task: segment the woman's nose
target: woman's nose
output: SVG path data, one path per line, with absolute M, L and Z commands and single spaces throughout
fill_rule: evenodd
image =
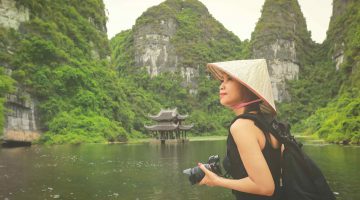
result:
M 220 90 L 223 90 L 224 88 L 224 84 L 222 82 L 219 87 Z

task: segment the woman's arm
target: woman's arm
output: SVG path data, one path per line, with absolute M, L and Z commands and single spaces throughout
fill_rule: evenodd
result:
M 237 119 L 230 128 L 231 133 L 237 146 L 240 156 L 248 175 L 248 177 L 236 180 L 234 179 L 226 179 L 218 176 L 212 172 L 208 170 L 201 164 L 199 165 L 201 169 L 205 172 L 205 176 L 200 183 L 201 185 L 204 184 L 211 186 L 218 186 L 240 191 L 243 192 L 261 195 L 271 196 L 274 192 L 275 186 L 271 173 L 264 157 L 262 153 L 260 145 L 256 136 L 263 135 L 262 131 L 254 125 L 253 121 L 245 119 Z

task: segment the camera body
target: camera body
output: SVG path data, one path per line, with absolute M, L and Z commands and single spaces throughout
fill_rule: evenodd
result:
M 204 178 L 205 174 L 197 165 L 196 167 L 190 168 L 184 170 L 183 173 L 189 175 L 189 180 L 191 183 L 193 185 L 200 182 L 203 178 Z M 207 163 L 203 165 L 206 166 L 204 167 L 211 171 L 220 176 L 222 175 L 220 163 L 220 159 L 218 155 L 213 155 L 211 156 L 210 156 Z

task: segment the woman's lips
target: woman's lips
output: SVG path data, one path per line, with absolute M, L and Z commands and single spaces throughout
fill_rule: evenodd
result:
M 227 94 L 225 93 L 221 93 L 219 94 L 220 98 L 221 98 Z

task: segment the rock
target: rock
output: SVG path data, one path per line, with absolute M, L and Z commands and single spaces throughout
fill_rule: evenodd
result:
M 6 141 L 30 142 L 39 139 L 40 135 L 40 132 L 37 127 L 37 118 L 35 110 L 35 100 L 31 98 L 31 95 L 17 87 L 17 92 L 14 94 L 10 94 L 6 95 L 6 100 L 5 107 L 9 110 L 5 115 L 5 119 L 4 134 L 3 139 Z
M 307 51 L 311 49 L 312 41 L 309 33 L 306 27 L 306 23 L 297 0 L 284 1 L 266 0 L 263 9 L 261 16 L 252 35 L 252 44 L 251 49 L 253 58 L 267 58 L 270 77 L 271 78 L 274 95 L 274 99 L 279 102 L 292 100 L 286 88 L 286 80 L 292 80 L 297 79 L 301 69 L 301 62 L 307 59 Z
M 8 28 L 12 28 L 16 30 L 18 30 L 20 23 L 24 22 L 29 20 L 29 11 L 28 9 L 21 6 L 18 9 L 16 6 L 16 1 L 14 0 L 1 0 L 0 3 L 0 26 L 3 27 Z

